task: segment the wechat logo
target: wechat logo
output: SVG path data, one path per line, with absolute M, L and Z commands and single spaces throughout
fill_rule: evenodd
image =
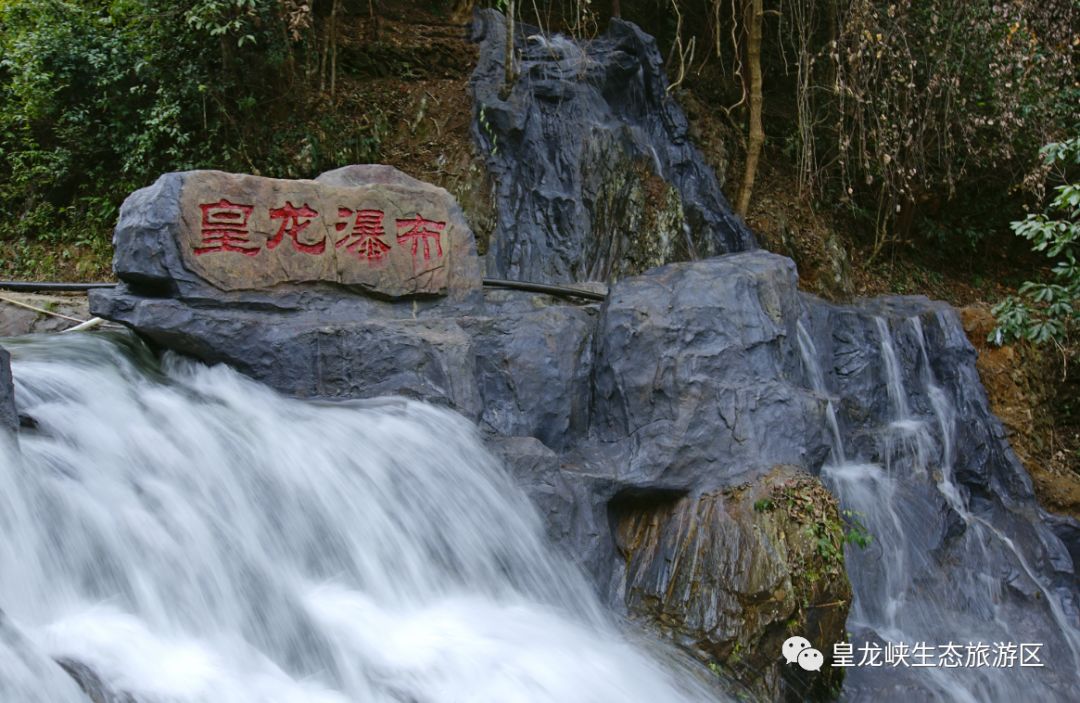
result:
M 821 652 L 813 647 L 805 637 L 794 636 L 787 639 L 782 646 L 782 653 L 788 665 L 796 663 L 803 669 L 807 671 L 819 671 L 823 665 L 824 660 Z

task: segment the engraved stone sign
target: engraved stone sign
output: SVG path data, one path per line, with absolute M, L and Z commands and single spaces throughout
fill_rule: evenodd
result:
M 115 235 L 117 276 L 133 282 L 170 278 L 174 281 L 195 277 L 223 291 L 259 290 L 285 283 L 326 282 L 358 287 L 385 297 L 445 295 L 449 290 L 479 287 L 479 265 L 472 236 L 457 205 L 445 190 L 416 180 L 385 166 L 354 166 L 327 174 L 318 181 L 277 179 L 212 171 L 195 171 L 163 176 L 155 185 L 134 194 L 125 203 Z M 145 250 L 149 239 L 168 238 L 171 233 L 184 274 L 166 269 L 175 268 L 174 257 Z

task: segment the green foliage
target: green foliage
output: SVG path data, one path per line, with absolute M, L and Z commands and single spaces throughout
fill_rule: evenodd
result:
M 869 546 L 873 539 L 860 519 L 863 515 L 857 511 L 847 510 L 842 510 L 842 517 L 846 525 L 844 533 L 844 542 L 858 547 L 864 549 Z
M 320 95 L 320 43 L 309 4 L 281 0 L 0 0 L 0 242 L 38 243 L 44 250 L 108 257 L 107 237 L 125 195 L 152 182 L 161 172 L 199 168 L 214 168 L 305 178 L 342 163 L 373 160 L 387 126 L 374 111 L 359 117 L 347 116 Z M 40 255 L 0 261 L 4 275 L 27 275 L 48 270 L 52 264 Z
M 1058 186 L 1046 212 L 1028 215 L 1024 220 L 1012 222 L 1012 231 L 1032 243 L 1032 250 L 1045 256 L 1051 266 L 1049 280 L 1027 281 L 1020 287 L 1018 296 L 1011 296 L 996 306 L 993 310 L 998 322 L 997 328 L 991 333 L 990 341 L 999 344 L 1021 338 L 1040 344 L 1052 341 L 1064 341 L 1080 324 L 1080 183 L 1075 179 L 1080 161 L 1080 136 L 1063 142 L 1049 144 L 1040 151 L 1047 166 L 1060 168 L 1063 174 L 1072 171 L 1073 178 Z

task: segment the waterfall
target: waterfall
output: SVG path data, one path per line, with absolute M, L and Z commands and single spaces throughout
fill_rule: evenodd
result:
M 450 412 L 400 398 L 329 405 L 284 398 L 222 366 L 208 367 L 167 354 L 160 365 L 132 340 L 75 335 L 11 343 L 19 409 L 38 424 L 15 441 L 0 430 L 0 605 L 19 637 L 0 637 L 0 680 L 17 683 L 32 666 L 49 668 L 49 658 L 76 662 L 92 670 L 108 687 L 142 702 L 313 702 L 372 701 L 378 703 L 665 701 L 715 700 L 717 695 L 652 642 L 633 642 L 601 607 L 583 577 L 547 545 L 537 513 L 484 448 L 472 424 Z M 20 700 L 78 700 L 82 697 L 54 666 L 48 684 L 39 682 L 36 693 L 11 694 Z
M 847 624 L 857 651 L 869 642 L 941 645 L 977 643 L 1042 643 L 1043 661 L 1052 656 L 1054 661 L 1042 668 L 957 667 L 949 668 L 858 667 L 849 670 L 844 697 L 857 700 L 886 691 L 917 691 L 928 699 L 964 701 L 1007 700 L 1067 700 L 1075 688 L 1075 676 L 1080 667 L 1080 633 L 1062 608 L 1059 597 L 1032 568 L 1012 539 L 973 510 L 963 489 L 955 481 L 956 412 L 947 393 L 939 386 L 930 363 L 920 319 L 911 317 L 900 325 L 917 346 L 919 373 L 905 380 L 892 331 L 884 318 L 875 319 L 891 417 L 885 426 L 876 429 L 876 454 L 854 462 L 826 465 L 821 474 L 846 510 L 856 511 L 873 540 L 868 549 L 848 548 L 846 558 L 855 597 Z M 913 409 L 910 399 L 919 394 L 927 399 L 924 410 Z M 1017 520 L 1011 529 L 1042 529 Z
M 806 329 L 801 320 L 797 321 L 797 341 L 804 368 L 811 383 L 811 388 L 820 395 L 826 398 L 825 416 L 830 435 L 831 465 L 841 465 L 846 463 L 846 459 L 843 441 L 840 431 L 833 399 L 828 393 L 825 383 L 823 372 L 818 361 L 818 353 L 811 336 Z

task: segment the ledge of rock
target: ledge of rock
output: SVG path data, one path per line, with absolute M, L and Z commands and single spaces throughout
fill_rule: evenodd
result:
M 810 634 L 823 654 L 844 638 L 843 613 L 851 601 L 835 534 L 840 521 L 814 476 L 846 456 L 894 471 L 912 518 L 903 537 L 924 566 L 918 587 L 945 593 L 953 582 L 984 578 L 964 557 L 966 537 L 984 521 L 1005 531 L 1041 579 L 1068 602 L 1076 592 L 1077 523 L 1043 514 L 979 383 L 974 353 L 952 308 L 920 298 L 885 298 L 841 307 L 800 293 L 792 261 L 760 250 L 667 265 L 616 281 L 603 304 L 575 305 L 543 295 L 480 288 L 479 262 L 468 228 L 450 227 L 457 205 L 443 201 L 441 210 L 378 201 L 377 206 L 394 213 L 381 233 L 401 245 L 394 257 L 413 257 L 410 241 L 397 242 L 391 220 L 445 217 L 443 253 L 448 259 L 444 289 L 437 274 L 353 283 L 330 257 L 317 272 L 282 261 L 251 270 L 279 231 L 268 220 L 250 231 L 257 254 L 226 250 L 200 255 L 203 204 L 214 223 L 222 200 L 236 204 L 248 193 L 322 212 L 334 194 L 421 192 L 425 186 L 392 169 L 367 166 L 342 168 L 311 181 L 293 183 L 210 174 L 198 181 L 238 190 L 205 189 L 184 200 L 185 174 L 171 174 L 128 199 L 118 226 L 116 264 L 121 286 L 91 293 L 91 312 L 126 324 L 158 345 L 213 363 L 224 362 L 290 396 L 338 399 L 401 395 L 447 406 L 475 422 L 540 512 L 552 541 L 587 572 L 607 601 L 725 668 L 755 667 L 754 689 L 800 696 L 808 684 L 770 655 L 787 636 Z M 871 588 L 891 532 L 875 503 L 864 509 L 874 541 L 867 551 L 848 554 L 855 594 Z M 1040 587 L 1020 579 L 1003 588 L 998 607 L 1031 624 L 1030 637 L 1048 622 L 1039 612 Z M 325 256 L 340 257 L 334 226 L 299 230 L 280 223 L 282 239 L 271 254 L 325 242 Z M 814 523 L 784 514 L 788 489 L 810 495 Z M 869 679 L 856 669 L 844 686 L 875 696 L 893 683 Z M 964 507 L 962 517 L 939 486 L 946 470 Z M 194 260 L 219 255 L 237 262 L 214 272 Z M 870 473 L 850 489 L 864 494 L 876 484 Z M 876 635 L 865 627 L 852 633 L 855 643 Z M 815 560 L 823 543 L 834 562 Z M 368 207 L 359 196 L 341 209 Z M 847 477 L 829 482 L 839 492 Z

